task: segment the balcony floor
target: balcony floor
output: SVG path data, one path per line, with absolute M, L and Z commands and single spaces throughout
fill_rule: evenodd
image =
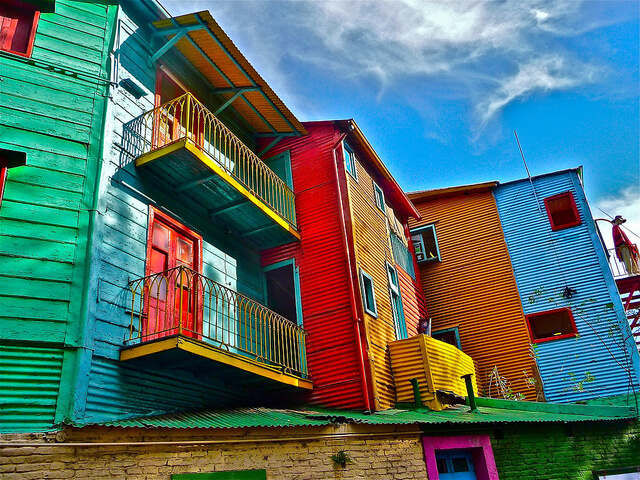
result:
M 248 357 L 225 350 L 196 339 L 181 335 L 174 335 L 127 347 L 120 351 L 120 361 L 126 361 L 151 357 L 160 360 L 169 365 L 190 366 L 194 368 L 201 368 L 202 363 L 211 363 L 211 368 L 215 368 L 217 374 L 240 386 L 259 386 L 268 390 L 276 389 L 284 385 L 311 390 L 314 384 L 309 380 L 292 374 L 282 372 L 281 368 L 259 362 Z
M 210 157 L 188 139 L 181 139 L 137 158 L 136 165 L 142 173 L 153 177 L 153 181 L 164 185 L 178 199 L 182 198 L 185 203 L 193 202 L 200 205 L 208 211 L 210 215 L 262 249 L 289 243 L 300 239 L 300 235 L 295 227 L 275 212 L 273 208 L 255 195 Z

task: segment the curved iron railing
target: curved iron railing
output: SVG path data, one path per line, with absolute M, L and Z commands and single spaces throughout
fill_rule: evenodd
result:
M 145 342 L 177 334 L 187 336 L 233 353 L 242 354 L 263 363 L 282 367 L 285 372 L 303 376 L 308 374 L 306 362 L 306 331 L 280 315 L 255 301 L 184 266 L 180 266 L 163 272 L 153 274 L 130 282 L 131 300 L 131 321 L 129 341 Z
M 254 195 L 268 205 L 291 225 L 296 226 L 294 193 L 281 178 L 277 175 L 209 110 L 189 92 L 181 96 L 147 112 L 124 125 L 123 146 L 129 157 L 128 161 L 182 139 L 187 139 L 203 151 Z

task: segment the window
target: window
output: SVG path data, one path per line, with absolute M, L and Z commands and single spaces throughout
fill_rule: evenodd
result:
M 461 344 L 458 329 L 458 327 L 454 327 L 433 332 L 432 337 L 438 340 L 452 345 L 461 350 Z
M 0 5 L 0 50 L 6 51 L 26 57 L 30 57 L 32 52 L 35 34 L 39 17 L 39 11 L 33 6 L 21 2 L 10 0 L 5 0 Z
M 553 310 L 526 315 L 527 322 L 532 340 L 535 343 L 565 338 L 576 337 L 577 330 L 571 310 L 567 308 L 562 308 Z
M 398 275 L 396 269 L 388 263 L 387 268 L 389 283 L 389 287 L 392 311 L 396 334 L 397 339 L 404 339 L 408 337 L 402 303 Z
M 371 276 L 361 270 L 360 272 L 361 280 L 361 285 L 363 301 L 363 304 L 365 312 L 377 318 L 377 312 L 375 296 L 373 280 Z
M 343 147 L 345 162 L 345 167 L 347 171 L 356 181 L 357 179 L 356 166 L 357 160 L 356 156 L 354 152 L 349 145 L 345 142 L 343 142 Z
M 374 188 L 375 203 L 379 209 L 386 213 L 385 208 L 385 203 L 384 194 L 381 188 L 374 182 L 373 184 Z
M 280 262 L 264 267 L 265 283 L 265 290 L 266 306 L 295 324 L 302 325 L 302 319 L 301 302 L 299 280 L 299 269 L 295 266 L 295 261 L 292 259 Z
M 416 229 L 411 232 L 411 237 L 415 251 L 417 262 L 441 261 L 436 234 L 435 225 L 429 225 L 427 226 Z
M 1 206 L 4 193 L 4 189 L 8 174 L 8 170 L 11 168 L 26 165 L 26 158 L 27 156 L 25 152 L 16 151 L 0 148 L 0 208 Z
M 425 455 L 427 475 L 430 480 L 480 479 L 489 480 L 498 480 L 498 475 L 489 435 L 460 435 L 459 436 L 423 437 L 423 444 Z
M 571 192 L 566 192 L 561 194 L 545 198 L 544 201 L 552 230 L 558 230 L 571 227 L 576 226 L 581 224 L 581 219 L 573 196 Z

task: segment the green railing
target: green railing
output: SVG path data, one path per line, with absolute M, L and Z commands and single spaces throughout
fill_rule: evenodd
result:
M 149 111 L 124 125 L 123 147 L 131 160 L 180 140 L 187 139 L 200 149 L 255 196 L 261 200 L 291 225 L 296 226 L 294 194 L 284 181 L 279 177 L 211 112 L 191 94 L 187 93 L 177 98 Z
M 183 335 L 233 353 L 239 354 L 269 365 L 281 367 L 284 372 L 307 377 L 306 350 L 306 331 L 270 309 L 186 267 L 182 266 L 129 282 L 131 296 L 131 323 L 128 343 L 146 342 L 174 335 Z

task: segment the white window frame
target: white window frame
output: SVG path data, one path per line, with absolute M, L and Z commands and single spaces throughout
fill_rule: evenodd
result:
M 377 308 L 377 304 L 375 296 L 375 289 L 374 282 L 372 276 L 360 269 L 360 274 L 361 294 L 363 306 L 365 313 L 377 318 L 378 317 Z M 367 281 L 370 285 L 370 288 L 372 301 L 373 305 L 369 305 L 367 291 Z
M 406 326 L 406 319 L 405 319 L 400 288 L 400 282 L 398 272 L 394 266 L 387 262 L 386 261 L 386 266 L 389 285 L 389 290 L 392 313 L 397 339 L 404 339 L 408 337 Z M 396 282 L 394 284 L 393 274 L 395 274 L 395 278 Z

